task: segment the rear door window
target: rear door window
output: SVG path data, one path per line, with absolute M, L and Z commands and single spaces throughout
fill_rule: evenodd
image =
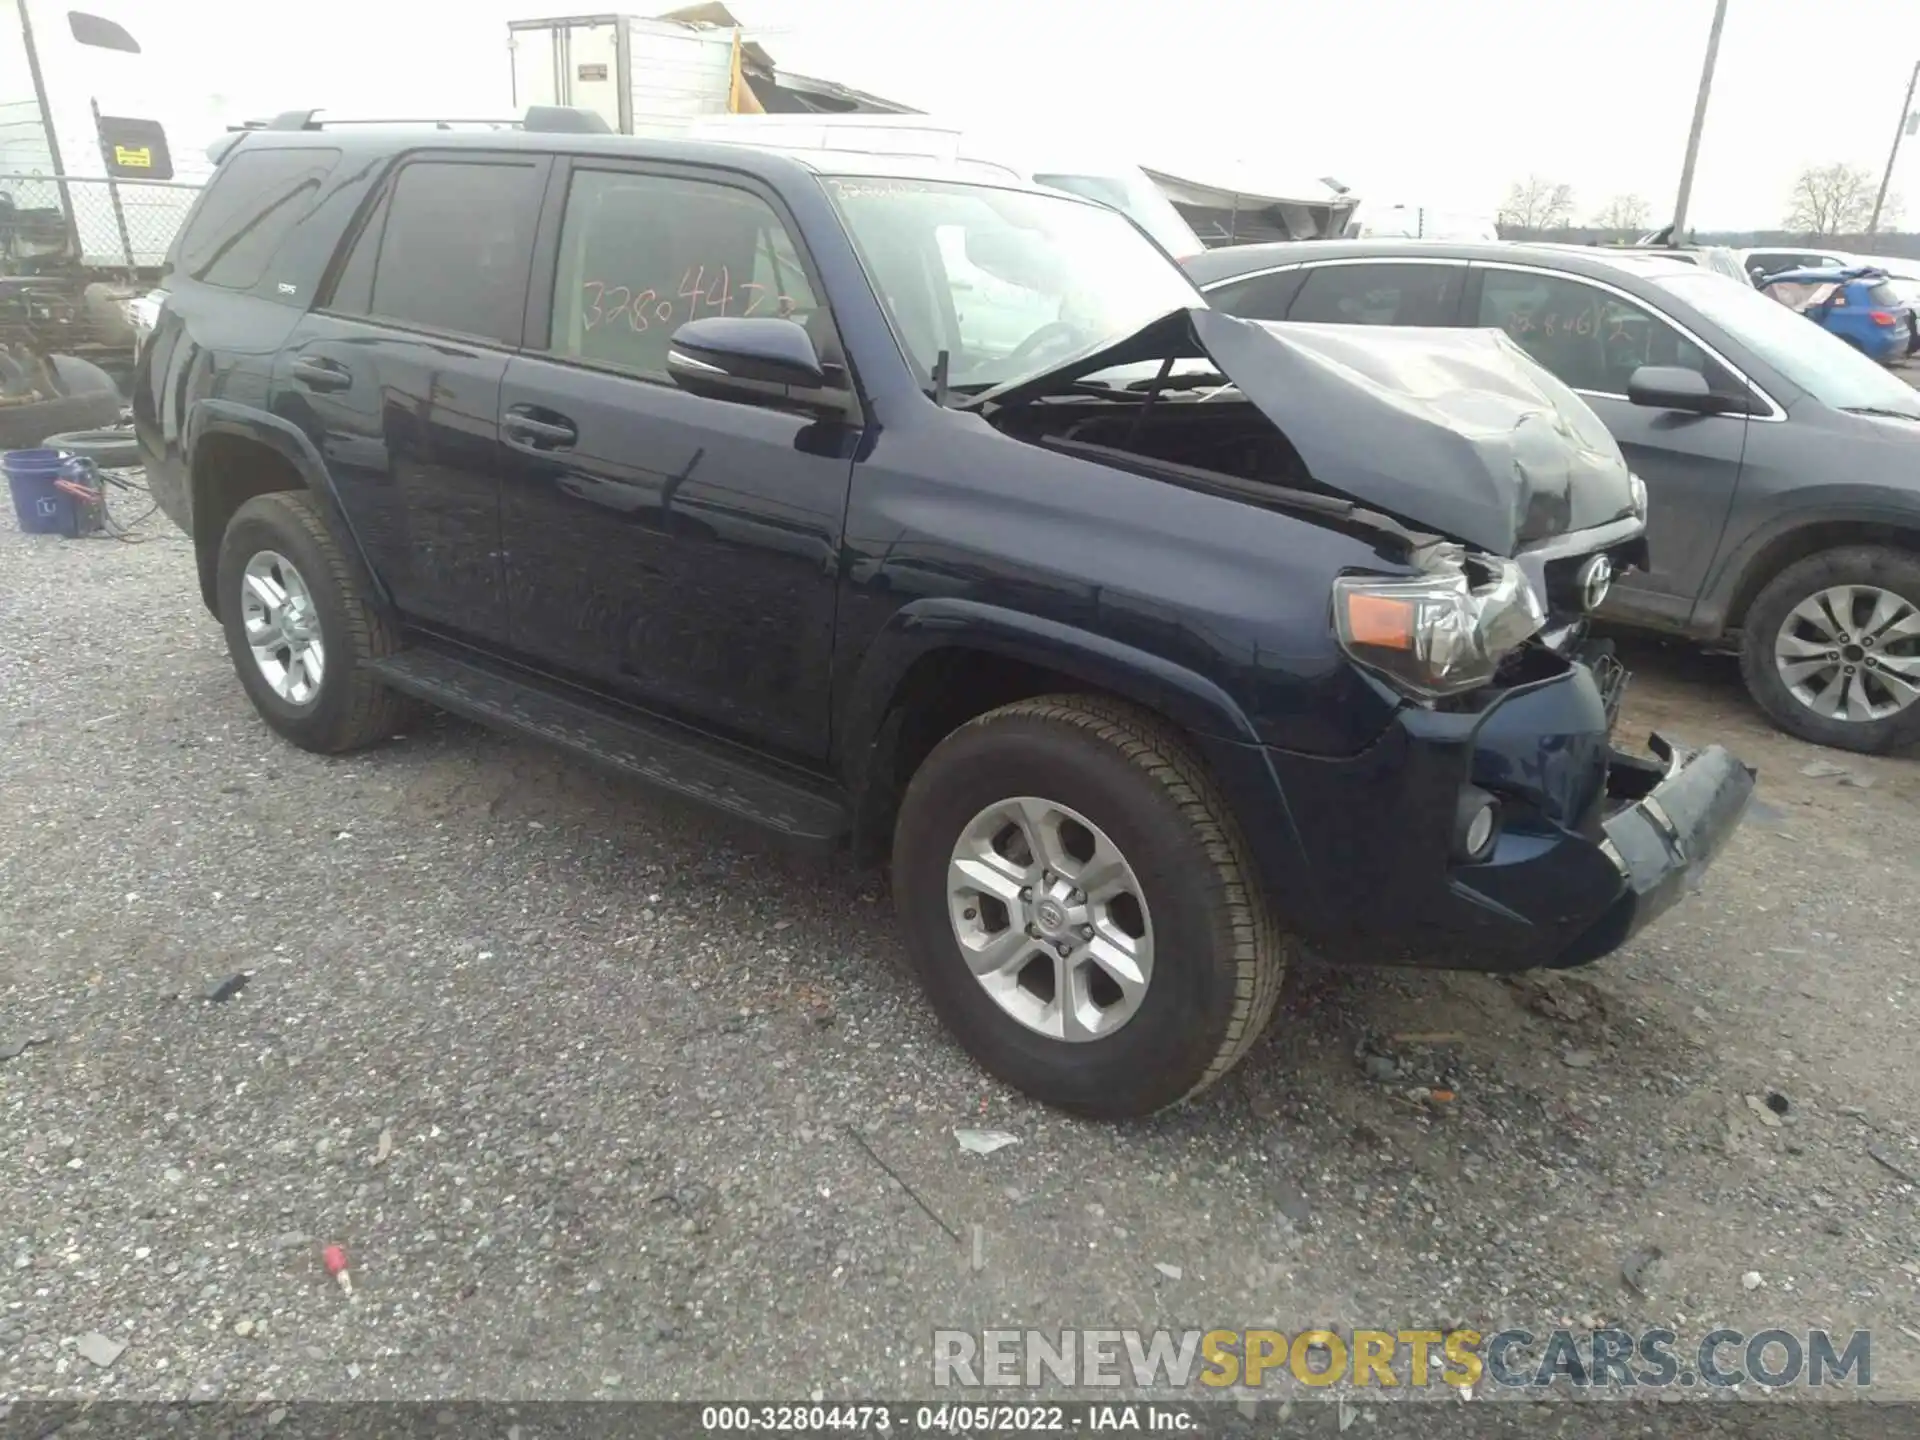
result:
M 1370 263 L 1325 265 L 1310 269 L 1287 315 L 1288 321 L 1320 323 L 1445 327 L 1455 325 L 1466 273 L 1465 264 Z
M 1295 295 L 1301 286 L 1307 272 L 1296 268 L 1229 282 L 1206 292 L 1210 307 L 1245 318 L 1270 321 L 1284 320 Z
M 328 308 L 336 313 L 359 315 L 408 327 L 517 345 L 520 339 L 535 228 L 543 196 L 544 163 L 504 157 L 413 160 L 403 164 L 369 222 L 362 228 L 339 274 Z
M 169 279 L 178 274 L 222 289 L 248 291 L 260 284 L 270 261 L 289 232 L 313 210 L 322 184 L 340 158 L 339 150 L 307 147 L 274 149 L 243 146 L 218 168 L 172 250 L 167 267 Z

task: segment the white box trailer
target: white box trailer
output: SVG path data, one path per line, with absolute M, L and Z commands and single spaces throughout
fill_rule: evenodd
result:
M 618 133 L 679 137 L 700 117 L 731 113 L 740 102 L 740 40 L 736 30 L 624 15 L 608 14 L 513 21 L 509 23 L 514 108 L 520 111 L 531 105 L 569 106 L 595 111 Z

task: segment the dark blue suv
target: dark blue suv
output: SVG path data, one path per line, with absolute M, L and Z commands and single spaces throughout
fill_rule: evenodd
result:
M 1138 1115 L 1204 1088 L 1243 1055 L 1271 1014 L 1292 936 L 1349 959 L 1503 969 L 1584 963 L 1612 951 L 1677 897 L 1737 823 L 1753 777 L 1724 750 L 1634 758 L 1609 743 L 1624 673 L 1585 628 L 1613 573 L 1643 561 L 1644 495 L 1588 407 L 1514 349 L 1484 336 L 1295 334 L 1210 312 L 1180 268 L 1119 213 L 1066 195 L 931 176 L 821 169 L 757 150 L 596 136 L 559 111 L 509 133 L 315 126 L 297 114 L 245 136 L 224 155 L 171 257 L 167 299 L 140 357 L 135 414 L 156 497 L 194 541 L 202 590 L 259 714 L 293 744 L 332 753 L 380 742 L 419 699 L 552 744 L 798 840 L 888 857 L 910 957 L 935 1007 L 985 1067 L 1046 1100 L 1093 1115 Z M 963 289 L 944 269 L 953 255 L 995 284 Z

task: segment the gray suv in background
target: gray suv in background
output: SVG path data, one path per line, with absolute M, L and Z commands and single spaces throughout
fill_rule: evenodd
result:
M 1500 329 L 1594 407 L 1649 490 L 1650 566 L 1615 583 L 1603 613 L 1617 621 L 1738 648 L 1750 694 L 1781 728 L 1810 741 L 1863 752 L 1886 752 L 1920 737 L 1920 394 L 1850 347 L 1759 292 L 1708 269 L 1663 257 L 1548 245 L 1336 240 L 1212 250 L 1185 262 L 1213 306 L 1247 318 L 1299 322 Z

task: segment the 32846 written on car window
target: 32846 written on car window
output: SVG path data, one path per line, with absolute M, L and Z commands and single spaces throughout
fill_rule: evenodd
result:
M 563 221 L 549 347 L 552 353 L 653 378 L 666 377 L 666 355 L 674 331 L 687 321 L 715 316 L 787 318 L 805 325 L 821 310 L 790 236 L 772 206 L 752 192 L 721 184 L 623 172 L 582 170 L 573 175 Z
M 366 316 L 430 330 L 514 344 L 520 341 L 526 286 L 542 188 L 541 170 L 532 164 L 503 159 L 476 161 L 412 160 L 401 167 L 387 196 L 358 236 L 336 283 L 328 308 L 337 313 Z
M 1699 372 L 1716 391 L 1736 392 L 1738 385 L 1709 356 L 1666 322 L 1638 304 L 1577 280 L 1542 273 L 1488 270 L 1483 277 L 1478 324 L 1501 329 L 1540 364 L 1572 389 L 1624 396 L 1632 372 L 1643 366 L 1674 366 Z

